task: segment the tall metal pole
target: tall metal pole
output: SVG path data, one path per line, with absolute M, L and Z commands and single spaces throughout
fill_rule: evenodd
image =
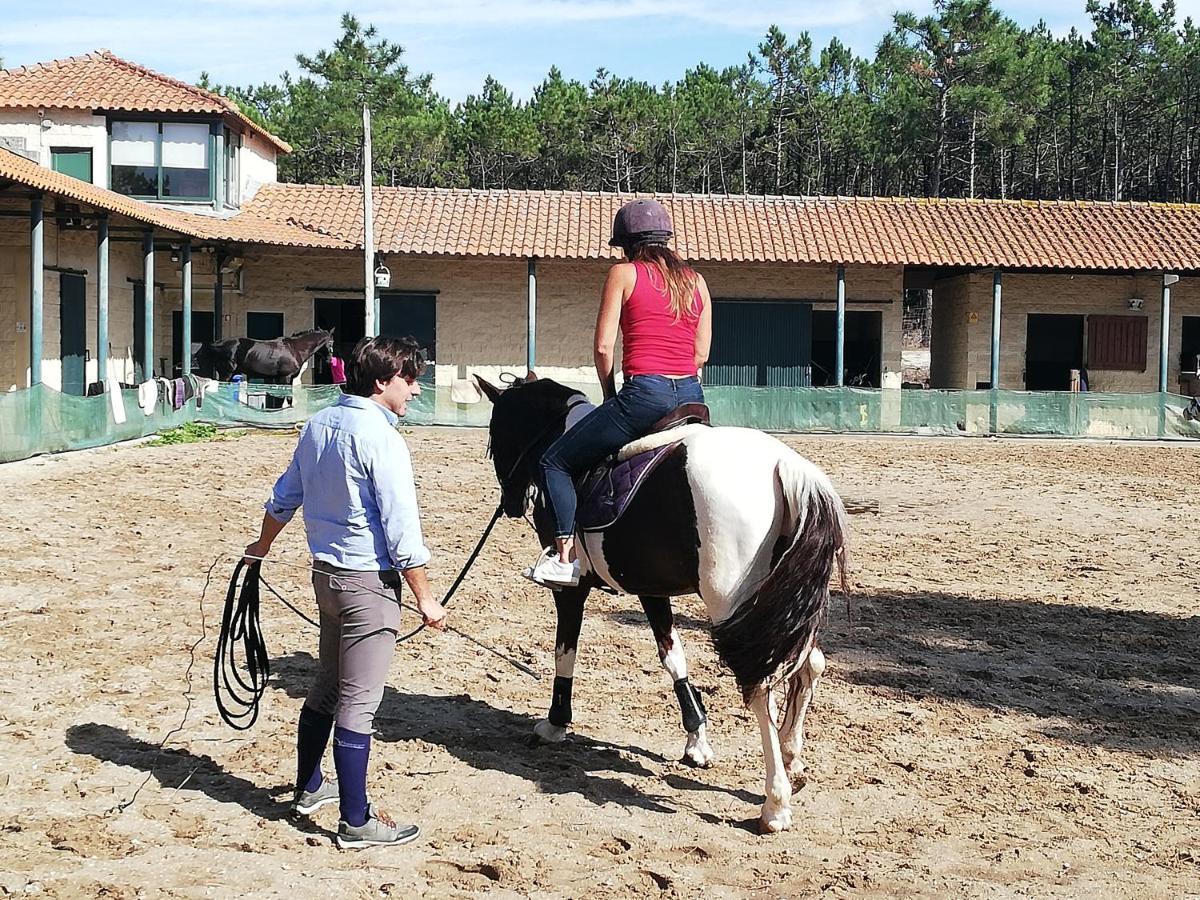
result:
M 364 252 L 364 266 L 365 314 L 364 331 L 368 337 L 378 336 L 378 327 L 376 311 L 378 300 L 374 276 L 374 244 L 373 221 L 372 172 L 371 118 L 369 106 L 364 102 L 363 109 L 363 171 L 362 186 L 363 190 Z
M 528 283 L 527 298 L 527 371 L 534 371 L 536 360 L 536 325 L 537 291 L 536 258 L 530 257 L 527 264 Z
M 1161 301 L 1159 380 L 1158 392 L 1163 393 L 1168 392 L 1168 372 L 1171 317 L 1171 286 L 1179 281 L 1179 275 L 1164 273 L 1162 277 Z
M 845 358 L 844 360 L 845 339 L 846 296 L 845 289 L 845 266 L 840 264 L 837 268 L 835 364 L 836 374 L 835 384 L 839 387 L 844 386 Z
M 97 221 L 97 349 L 98 381 L 104 383 L 107 379 L 109 336 L 109 220 L 106 214 Z
M 143 327 L 143 378 L 147 380 L 154 378 L 153 360 L 154 340 L 154 254 L 153 231 L 149 230 L 143 233 L 144 278 Z
M 38 196 L 31 199 L 30 220 L 30 234 L 31 238 L 30 257 L 30 386 L 42 383 L 43 329 L 44 242 L 43 203 L 42 197 Z
M 189 375 L 191 371 L 192 356 L 191 352 L 192 336 L 192 250 L 190 241 L 185 241 L 181 247 L 182 277 L 182 352 L 181 369 L 183 375 Z
M 990 385 L 993 390 L 999 389 L 1000 371 L 1001 308 L 1002 304 L 1002 278 L 1000 270 L 995 270 L 993 278 L 993 292 L 991 334 Z

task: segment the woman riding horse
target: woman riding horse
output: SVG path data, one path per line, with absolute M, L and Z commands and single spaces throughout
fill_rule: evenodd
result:
M 579 562 L 573 557 L 576 508 L 575 478 L 623 445 L 648 432 L 658 420 L 681 404 L 704 401 L 698 373 L 707 359 L 711 340 L 711 301 L 705 279 L 683 261 L 667 244 L 674 231 L 666 209 L 656 200 L 640 199 L 624 204 L 615 216 L 610 245 L 622 247 L 628 260 L 611 267 L 604 286 L 595 331 L 595 364 L 606 402 L 573 425 L 541 458 L 544 492 L 555 523 L 554 543 L 525 575 L 548 587 L 573 586 L 579 583 Z M 614 347 L 618 326 L 623 339 L 623 385 L 619 393 L 614 386 Z

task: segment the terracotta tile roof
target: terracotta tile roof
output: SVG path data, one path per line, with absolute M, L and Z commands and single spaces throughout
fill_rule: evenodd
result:
M 233 102 L 221 96 L 122 59 L 104 49 L 88 54 L 14 69 L 0 70 L 0 108 L 37 108 L 221 115 L 235 120 L 243 126 L 262 136 L 283 152 L 291 152 L 290 146 L 246 117 Z
M 296 225 L 241 215 L 226 219 L 164 208 L 109 191 L 45 168 L 8 150 L 0 149 L 0 189 L 8 180 L 31 189 L 125 216 L 135 221 L 199 239 L 236 243 L 336 249 L 353 249 L 354 244 L 338 237 L 318 233 Z
M 1133 203 L 941 200 L 885 198 L 829 198 L 656 195 L 670 210 L 677 230 L 675 245 L 686 258 L 699 262 L 749 262 L 977 267 L 1130 271 L 1145 270 L 1200 271 L 1200 205 Z M 376 245 L 384 253 L 558 259 L 611 259 L 621 254 L 606 244 L 614 211 L 631 195 L 572 192 L 481 191 L 407 188 L 376 188 Z M 351 250 L 361 247 L 361 192 L 354 186 L 265 185 L 239 215 L 226 219 L 166 209 L 105 190 L 49 170 L 8 151 L 0 150 L 0 183 L 8 180 L 195 238 L 236 243 Z
M 1200 270 L 1200 205 L 1133 203 L 876 198 L 821 198 L 693 195 L 653 195 L 668 207 L 676 227 L 675 248 L 696 262 L 768 262 L 1117 270 Z M 438 255 L 594 259 L 620 256 L 606 245 L 613 214 L 631 195 L 576 192 L 488 191 L 376 187 L 376 243 L 381 252 Z M 242 216 L 292 224 L 361 244 L 361 196 L 358 187 L 275 184 L 263 187 Z

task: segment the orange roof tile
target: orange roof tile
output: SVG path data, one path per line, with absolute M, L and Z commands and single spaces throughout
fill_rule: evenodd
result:
M 896 265 L 1028 269 L 1200 271 L 1200 205 L 1063 201 L 1011 201 L 893 198 L 817 198 L 703 195 L 654 195 L 670 210 L 676 229 L 675 244 L 687 258 L 699 262 Z M 607 193 L 494 191 L 376 187 L 376 246 L 381 252 L 399 254 L 566 259 L 618 259 L 621 252 L 606 245 L 613 214 L 631 196 Z M 237 215 L 229 219 L 183 212 L 138 201 L 56 173 L 9 151 L 0 150 L 0 182 L 8 180 L 202 240 L 345 250 L 362 248 L 362 205 L 360 188 L 350 186 L 269 184 Z
M 291 152 L 291 146 L 244 115 L 235 103 L 219 95 L 122 59 L 104 49 L 85 55 L 0 71 L 0 107 L 94 110 L 221 115 L 232 119 L 271 142 L 282 152 Z
M 828 264 L 908 265 L 1109 270 L 1200 270 L 1200 205 L 1057 201 L 1007 201 L 903 198 L 829 198 L 702 195 L 644 195 L 656 197 L 670 210 L 676 229 L 675 245 L 687 258 L 700 262 L 770 262 Z M 374 192 L 377 249 L 388 253 L 577 259 L 616 258 L 620 253 L 606 245 L 614 211 L 633 195 L 579 192 L 491 191 L 377 187 Z M 240 217 L 283 222 L 362 244 L 361 192 L 356 186 L 265 185 Z

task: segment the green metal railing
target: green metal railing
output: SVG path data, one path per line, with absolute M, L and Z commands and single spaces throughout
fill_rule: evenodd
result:
M 876 390 L 852 388 L 712 387 L 705 391 L 714 424 L 743 426 L 778 432 L 865 433 L 980 436 L 998 435 L 1114 439 L 1200 438 L 1200 424 L 1183 416 L 1191 398 L 1161 393 L 1038 393 L 1003 391 Z M 138 406 L 136 390 L 121 391 L 127 421 L 118 424 L 107 395 L 87 398 L 62 394 L 41 384 L 23 390 L 0 394 L 0 463 L 42 454 L 100 446 L 152 434 L 188 421 L 260 428 L 292 428 L 318 410 L 336 402 L 341 390 L 333 385 L 304 387 L 252 385 L 237 394 L 232 384 L 209 393 L 199 408 L 193 398 L 177 411 L 156 404 L 147 416 Z M 486 400 L 474 404 L 454 403 L 449 388 L 429 385 L 410 404 L 406 423 L 413 425 L 486 426 L 492 407 Z M 258 408 L 264 395 L 284 398 L 282 409 Z M 594 400 L 598 399 L 597 385 L 579 385 Z

